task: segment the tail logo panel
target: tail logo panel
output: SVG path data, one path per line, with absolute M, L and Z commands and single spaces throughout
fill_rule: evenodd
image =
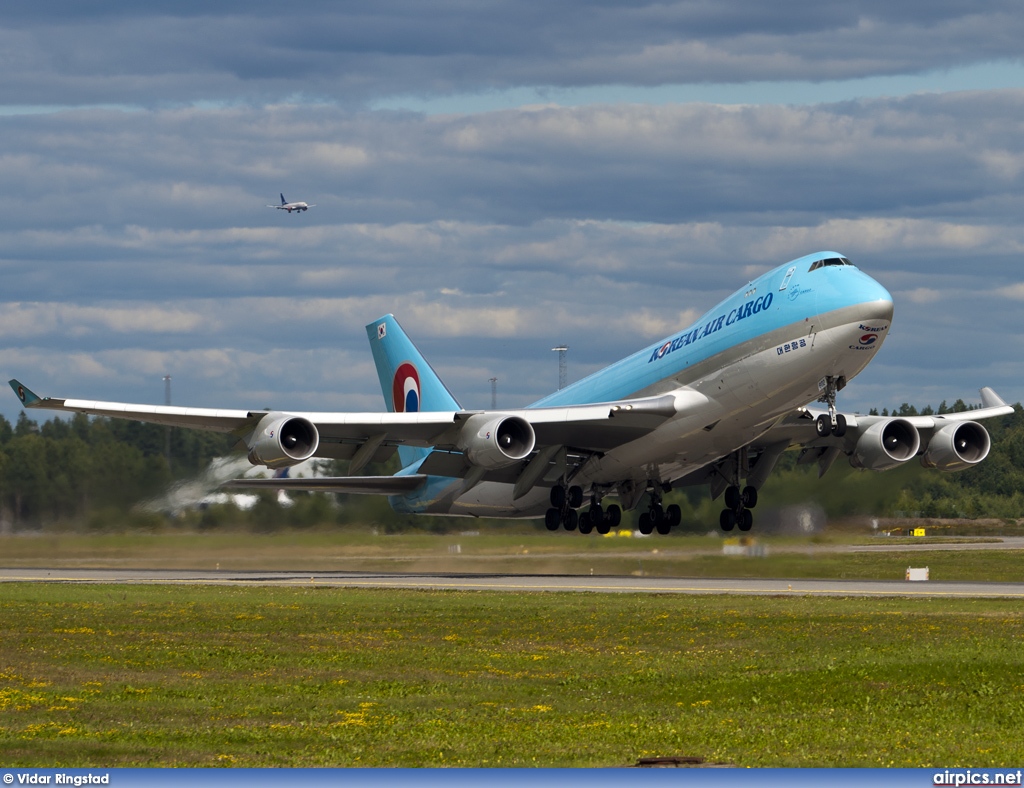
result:
M 403 362 L 398 368 L 394 376 L 392 392 L 393 396 L 393 405 L 395 412 L 419 412 L 421 400 L 420 378 L 416 367 L 409 362 Z

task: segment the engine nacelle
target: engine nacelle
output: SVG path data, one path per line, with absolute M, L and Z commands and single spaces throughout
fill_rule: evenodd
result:
M 254 465 L 264 465 L 272 469 L 288 467 L 302 462 L 313 456 L 319 446 L 319 434 L 314 424 L 307 419 L 278 413 L 270 413 L 263 417 L 248 440 L 248 459 Z
M 461 429 L 458 445 L 465 453 L 469 461 L 474 465 L 489 469 L 496 469 L 506 467 L 525 458 L 533 451 L 535 444 L 535 433 L 530 423 L 519 416 L 496 416 L 489 414 L 477 414 L 469 418 Z
M 930 440 L 921 461 L 925 467 L 935 468 L 948 472 L 966 469 L 984 460 L 990 451 L 991 443 L 987 430 L 977 422 L 966 421 L 948 425 L 936 431 Z
M 915 456 L 920 448 L 920 436 L 917 430 L 908 420 L 897 418 L 878 422 L 870 426 L 860 435 L 849 463 L 854 467 L 879 471 L 894 468 Z

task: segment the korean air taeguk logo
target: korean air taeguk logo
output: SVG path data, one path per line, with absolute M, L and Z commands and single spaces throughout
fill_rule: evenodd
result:
M 877 340 L 877 335 L 871 334 L 865 334 L 860 339 L 860 344 L 865 346 L 874 344 Z
M 393 380 L 393 406 L 395 412 L 420 412 L 421 397 L 420 380 L 417 369 L 409 362 L 403 362 L 396 371 Z

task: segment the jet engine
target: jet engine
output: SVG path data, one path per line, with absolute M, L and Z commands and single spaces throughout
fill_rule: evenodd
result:
M 896 418 L 877 422 L 866 429 L 859 437 L 849 463 L 854 467 L 879 471 L 894 468 L 915 456 L 920 448 L 920 436 L 917 430 L 908 420 Z
M 966 421 L 947 425 L 936 431 L 930 440 L 921 461 L 924 466 L 950 472 L 968 468 L 984 460 L 990 451 L 991 443 L 989 435 L 985 428 L 976 422 Z
M 264 465 L 272 469 L 282 468 L 298 464 L 313 456 L 319 446 L 319 434 L 314 424 L 304 418 L 277 413 L 269 413 L 261 419 L 248 441 L 248 459 L 254 465 Z
M 532 452 L 535 445 L 535 433 L 529 422 L 519 416 L 495 416 L 491 414 L 477 414 L 470 417 L 462 428 L 459 436 L 458 445 L 464 452 L 471 464 L 488 469 L 496 469 L 506 467 L 525 458 Z

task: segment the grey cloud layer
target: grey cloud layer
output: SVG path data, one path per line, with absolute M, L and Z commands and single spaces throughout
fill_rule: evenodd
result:
M 839 249 L 890 288 L 898 301 L 893 336 L 878 360 L 844 395 L 846 406 L 892 406 L 892 390 L 904 401 L 974 398 L 977 385 L 994 385 L 1006 398 L 1023 399 L 1018 311 L 1024 296 L 1021 178 L 1024 171 L 1023 91 L 1005 91 L 872 101 L 810 108 L 708 106 L 550 108 L 447 117 L 302 106 L 138 112 L 92 111 L 1 118 L 0 176 L 11 199 L 0 216 L 0 365 L 46 393 L 160 402 L 164 372 L 174 375 L 178 403 L 211 406 L 376 409 L 381 406 L 362 326 L 387 311 L 396 313 L 466 405 L 486 407 L 493 374 L 504 405 L 522 405 L 548 392 L 557 381 L 552 345 L 568 341 L 573 379 L 678 329 L 763 269 L 816 249 Z M 319 206 L 301 217 L 266 209 L 280 191 Z M 17 413 L 13 396 L 0 412 Z
M 103 3 L 6 3 L 0 33 L 0 104 L 45 105 L 113 103 L 150 106 L 204 100 L 264 102 L 299 95 L 357 102 L 394 94 L 442 94 L 524 86 L 656 85 L 777 80 L 826 80 L 909 73 L 1003 59 L 1019 60 L 1024 18 L 1014 0 L 976 4 L 931 2 L 895 3 L 879 0 L 824 3 L 808 0 L 774 5 L 750 1 L 643 3 L 626 2 L 564 3 L 518 0 L 489 3 L 380 1 L 373 3 Z
M 1020 179 L 1024 164 L 1024 90 L 866 101 L 820 107 L 622 106 L 514 110 L 467 116 L 427 117 L 410 113 L 374 112 L 351 113 L 328 107 L 281 106 L 258 109 L 196 110 L 132 113 L 93 111 L 0 119 L 6 145 L 0 156 L 0 177 L 20 199 L 7 207 L 6 222 L 20 228 L 130 226 L 142 233 L 161 228 L 220 229 L 225 245 L 245 241 L 234 228 L 253 225 L 288 228 L 289 222 L 269 222 L 263 206 L 276 200 L 278 191 L 317 202 L 320 210 L 302 217 L 306 224 L 456 221 L 505 224 L 557 219 L 590 219 L 671 223 L 685 221 L 808 223 L 873 214 L 936 220 L 971 216 L 997 222 L 1019 215 Z

